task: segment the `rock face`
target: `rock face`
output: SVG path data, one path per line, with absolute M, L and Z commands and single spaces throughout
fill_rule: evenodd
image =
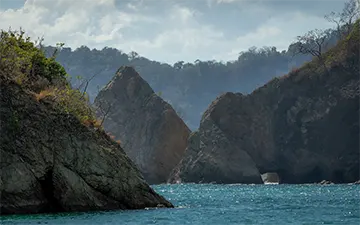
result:
M 254 183 L 256 184 L 263 183 L 259 172 L 254 162 L 248 154 L 248 153 L 233 145 L 220 129 L 213 124 L 211 124 L 206 130 L 200 128 L 200 130 L 192 133 L 189 139 L 189 145 L 186 150 L 186 155 L 172 173 L 169 182 L 180 183 L 178 182 L 213 183 Z
M 1 135 L 0 142 L 0 156 L 1 177 L 0 182 L 1 196 L 0 200 L 1 214 L 77 211 L 122 209 L 139 209 L 147 207 L 172 207 L 172 204 L 153 191 L 144 180 L 140 172 L 118 144 L 110 139 L 104 132 L 84 126 L 74 117 L 68 114 L 59 113 L 54 107 L 51 100 L 45 98 L 39 102 L 35 99 L 34 95 L 17 84 L 0 75 L 0 87 L 1 91 L 0 98 L 0 131 Z
M 135 163 L 139 167 L 145 178 L 149 183 L 154 184 L 166 182 L 170 172 L 179 162 L 187 145 L 187 141 L 190 131 L 183 121 L 179 117 L 171 106 L 159 97 L 132 67 L 122 67 L 117 73 L 110 83 L 100 92 L 94 103 L 98 106 L 98 115 L 103 118 L 107 111 L 108 113 L 105 118 L 104 123 L 105 129 L 121 141 L 121 145 L 125 150 L 127 154 Z
M 261 179 L 259 174 L 274 172 L 278 174 L 281 183 L 312 183 L 324 180 L 340 183 L 353 182 L 359 180 L 359 53 L 359 42 L 358 32 L 354 32 L 350 37 L 340 43 L 326 54 L 326 70 L 316 59 L 302 68 L 282 78 L 273 80 L 266 85 L 249 95 L 227 93 L 217 98 L 210 106 L 203 116 L 199 130 L 191 136 L 189 145 L 184 158 L 172 173 L 170 182 L 206 182 L 211 181 L 225 183 L 231 182 L 254 183 Z

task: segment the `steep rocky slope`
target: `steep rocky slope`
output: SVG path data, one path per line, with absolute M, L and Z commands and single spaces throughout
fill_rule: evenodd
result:
M 166 182 L 170 172 L 179 162 L 187 145 L 187 141 L 190 131 L 183 121 L 179 117 L 171 106 L 159 97 L 132 67 L 122 67 L 117 73 L 110 83 L 100 92 L 95 100 L 99 116 L 104 118 L 104 128 L 118 139 L 119 139 L 127 154 L 136 164 L 140 169 L 147 181 L 152 184 Z
M 359 180 L 359 49 L 359 21 L 351 34 L 323 56 L 326 68 L 319 60 L 314 60 L 286 76 L 272 81 L 248 95 L 227 93 L 217 98 L 204 113 L 199 130 L 192 135 L 185 156 L 172 174 L 170 182 L 224 182 L 256 183 L 260 174 L 268 172 L 277 172 L 281 183 L 299 183 L 318 182 L 322 180 L 329 180 L 340 183 L 345 182 L 353 182 Z
M 34 47 L 32 43 L 13 33 L 9 35 L 2 31 L 0 45 L 0 110 L 0 192 L 0 209 L 2 214 L 56 212 L 122 209 L 139 209 L 147 207 L 172 207 L 172 204 L 156 193 L 145 181 L 133 162 L 128 158 L 122 148 L 103 131 L 100 127 L 93 124 L 85 125 L 86 120 L 80 120 L 69 105 L 59 104 L 59 98 L 71 97 L 68 104 L 77 99 L 70 96 L 74 92 L 66 86 L 66 82 L 63 77 L 64 71 L 51 59 L 46 59 L 39 50 Z M 42 90 L 44 86 L 61 88 L 65 91 L 62 96 L 52 89 Z M 87 107 L 83 102 L 79 102 L 81 111 Z M 48 93 L 53 90 L 52 95 Z

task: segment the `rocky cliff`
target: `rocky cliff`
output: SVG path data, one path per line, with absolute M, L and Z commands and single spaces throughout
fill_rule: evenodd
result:
M 135 163 L 139 167 L 145 178 L 148 182 L 153 184 L 166 182 L 170 172 L 179 162 L 187 145 L 187 141 L 190 131 L 183 121 L 179 117 L 171 106 L 155 94 L 147 82 L 143 80 L 137 72 L 131 67 L 122 67 L 117 73 L 110 83 L 99 93 L 95 100 L 95 105 L 97 105 L 99 117 L 104 118 L 104 128 L 118 139 L 119 139 L 127 154 Z
M 274 172 L 279 175 L 280 183 L 311 183 L 323 180 L 329 180 L 340 183 L 345 182 L 353 182 L 359 180 L 359 48 L 359 23 L 357 23 L 352 34 L 323 56 L 323 61 L 317 59 L 284 77 L 274 79 L 249 95 L 227 93 L 217 98 L 204 113 L 199 130 L 190 137 L 189 144 L 184 157 L 181 162 L 172 173 L 170 182 L 214 182 L 225 183 L 229 182 L 250 183 L 260 182 L 259 174 Z
M 80 112 L 75 113 L 72 107 L 75 99 L 71 96 L 76 92 L 66 86 L 66 82 L 63 77 L 64 71 L 51 59 L 47 59 L 26 39 L 14 33 L 9 34 L 2 31 L 0 45 L 0 114 L 0 192 L 0 204 L 1 214 L 35 213 L 122 209 L 139 209 L 147 207 L 172 207 L 172 204 L 156 193 L 145 181 L 133 162 L 126 155 L 122 148 L 113 140 L 98 126 L 86 125 L 87 118 L 79 119 Z M 53 89 L 42 90 L 44 86 L 62 88 L 63 92 L 58 92 Z M 76 110 L 82 110 L 88 106 L 84 104 Z M 77 104 L 82 104 L 82 95 L 78 100 Z M 66 97 L 71 98 L 66 100 L 67 104 L 63 104 Z

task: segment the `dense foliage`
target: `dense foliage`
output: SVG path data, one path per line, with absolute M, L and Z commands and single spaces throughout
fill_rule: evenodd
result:
M 25 37 L 23 30 L 19 32 L 17 31 L 1 31 L 0 40 L 0 60 L 1 58 L 0 70 L 4 75 L 8 75 L 13 77 L 21 83 L 29 79 L 34 78 L 38 76 L 45 78 L 51 82 L 56 79 L 65 79 L 67 75 L 64 69 L 60 64 L 55 61 L 55 57 L 51 57 L 47 58 L 44 54 L 39 48 L 35 47 L 35 44 L 31 41 L 29 37 Z M 19 76 L 23 78 L 20 80 Z
M 35 43 L 31 41 L 29 37 L 26 37 L 24 31 L 2 31 L 0 37 L 0 76 L 8 81 L 14 81 L 25 90 L 31 92 L 38 101 L 39 101 L 49 96 L 54 102 L 56 107 L 63 112 L 72 114 L 78 118 L 82 122 L 95 121 L 95 117 L 93 112 L 89 105 L 88 96 L 79 90 L 73 89 L 66 79 L 68 76 L 64 68 L 55 60 L 56 52 L 55 50 L 51 57 L 46 57 L 44 53 L 41 49 L 41 43 Z

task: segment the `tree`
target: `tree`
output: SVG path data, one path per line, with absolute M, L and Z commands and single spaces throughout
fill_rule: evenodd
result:
M 137 52 L 133 51 L 132 50 L 129 54 L 129 59 L 132 60 L 133 60 L 139 57 L 139 54 Z
M 107 118 L 112 109 L 113 105 L 112 103 L 105 99 L 109 98 L 109 96 L 103 95 L 102 96 L 98 101 L 94 102 L 93 106 L 97 115 L 97 117 L 101 119 L 100 126 L 102 126 L 104 122 Z M 113 91 L 111 91 L 111 97 L 115 99 L 117 98 L 117 96 L 115 92 Z M 99 96 L 101 92 L 99 86 L 98 88 L 98 93 L 97 95 Z
M 320 59 L 322 56 L 323 50 L 326 45 L 326 41 L 329 36 L 329 34 L 330 30 L 326 30 L 316 29 L 308 32 L 301 36 L 297 36 L 297 49 L 298 53 L 305 54 L 310 54 Z
M 60 43 L 56 43 L 56 47 L 54 51 L 55 52 L 53 52 L 51 57 L 55 59 L 56 58 L 58 54 L 62 49 L 65 44 L 61 42 Z M 41 42 L 40 43 L 41 45 Z
M 77 89 L 78 90 L 80 91 L 81 88 L 83 88 L 82 94 L 84 95 L 82 96 L 85 96 L 88 86 L 92 79 L 93 79 L 103 71 L 103 69 L 100 69 L 100 70 L 93 74 L 90 78 L 86 79 L 84 79 L 80 76 L 75 77 L 79 80 L 82 80 L 82 82 Z M 84 88 L 82 87 L 85 86 Z
M 96 110 L 100 115 L 101 119 L 100 126 L 102 126 L 104 122 L 111 110 L 113 105 L 106 101 L 102 100 L 103 101 L 99 101 L 97 106 Z
M 327 41 L 329 37 L 329 35 L 331 31 L 330 29 L 324 30 L 319 29 L 315 29 L 310 31 L 303 35 L 297 37 L 297 41 L 295 44 L 296 47 L 295 54 L 303 54 L 307 55 L 309 54 L 319 59 L 320 62 L 324 67 L 327 70 L 323 57 L 322 53 L 323 53 L 327 46 Z
M 333 22 L 336 24 L 336 28 L 337 32 L 339 38 L 341 38 L 348 35 L 352 29 L 352 26 L 355 20 L 359 18 L 360 14 L 360 0 L 350 0 L 347 2 L 345 2 L 343 10 L 339 13 L 333 12 L 333 11 L 326 15 L 325 16 L 325 20 L 326 18 L 329 22 Z
M 185 61 L 179 61 L 175 63 L 174 63 L 173 67 L 177 70 L 179 70 L 183 68 L 184 62 Z

